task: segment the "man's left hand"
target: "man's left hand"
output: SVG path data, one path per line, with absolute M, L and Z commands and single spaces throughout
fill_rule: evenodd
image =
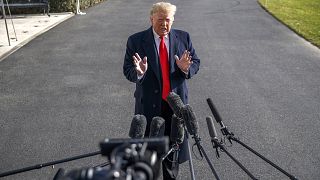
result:
M 191 55 L 190 57 L 190 52 L 186 50 L 185 50 L 183 54 L 179 60 L 179 58 L 176 54 L 175 57 L 175 58 L 177 66 L 185 73 L 187 74 L 191 65 L 193 62 L 191 61 L 192 57 Z

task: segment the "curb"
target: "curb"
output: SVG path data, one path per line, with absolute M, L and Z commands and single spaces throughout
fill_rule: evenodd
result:
M 63 14 L 70 14 L 70 16 L 66 16 L 66 17 L 54 23 L 43 29 L 37 33 L 32 35 L 26 39 L 19 43 L 9 50 L 1 55 L 0 56 L 0 62 L 2 61 L 10 55 L 25 45 L 31 41 L 35 38 L 51 29 L 61 23 L 74 16 L 75 14 L 71 12 L 67 12 Z M 55 16 L 54 12 L 53 14 L 49 14 L 52 16 Z

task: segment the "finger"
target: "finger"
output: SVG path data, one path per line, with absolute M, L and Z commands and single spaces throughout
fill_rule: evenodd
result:
M 187 57 L 187 50 L 185 50 L 182 56 L 183 58 L 181 59 L 187 59 L 188 55 Z
M 135 62 L 136 64 L 137 60 L 135 56 L 134 56 L 132 56 L 134 64 Z
M 141 60 L 141 59 L 138 53 L 135 53 L 135 55 L 140 62 Z
M 138 64 L 138 60 L 134 55 L 133 57 L 133 61 L 136 66 Z
M 191 57 L 190 59 L 191 56 L 189 55 L 192 54 L 188 51 L 186 51 L 185 58 L 186 61 L 190 61 Z
M 180 61 L 179 57 L 176 55 L 174 56 L 176 61 Z
M 142 64 L 146 64 L 147 62 L 147 56 L 144 57 L 142 62 L 144 63 Z

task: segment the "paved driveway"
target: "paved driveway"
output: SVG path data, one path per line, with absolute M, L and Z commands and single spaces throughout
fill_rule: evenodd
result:
M 320 51 L 299 37 L 264 11 L 255 0 L 186 0 L 182 1 L 174 0 L 178 8 L 174 28 L 183 29 L 189 32 L 201 61 L 199 74 L 189 81 L 190 103 L 196 113 L 201 131 L 202 142 L 221 179 L 250 179 L 247 175 L 222 152 L 220 158 L 216 159 L 207 130 L 205 118 L 211 114 L 205 99 L 211 97 L 227 126 L 244 142 L 300 179 L 316 179 L 320 177 L 320 149 L 319 136 L 320 122 Z M 149 8 L 156 1 L 140 0 L 109 0 L 87 10 L 86 16 L 74 16 L 35 39 L 8 57 L 0 63 L 0 160 L 0 172 L 96 151 L 100 140 L 105 138 L 128 137 L 128 131 L 134 108 L 133 90 L 135 85 L 128 82 L 122 74 L 122 65 L 127 37 L 131 34 L 149 27 Z M 285 176 L 253 155 L 236 143 L 227 149 L 236 157 L 259 179 L 287 179 Z M 103 162 L 103 157 L 95 157 L 55 166 L 55 169 L 46 168 L 8 177 L 3 179 L 52 179 L 58 167 L 69 169 L 96 165 Z M 196 179 L 214 179 L 206 162 L 194 159 Z M 191 179 L 187 162 L 181 168 L 179 179 Z

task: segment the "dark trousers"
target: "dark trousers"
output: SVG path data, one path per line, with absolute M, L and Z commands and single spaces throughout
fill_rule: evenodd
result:
M 163 179 L 166 180 L 176 179 L 179 170 L 179 166 L 178 162 L 173 162 L 171 161 L 175 161 L 173 156 L 175 155 L 172 152 L 162 163 Z M 161 117 L 164 118 L 165 122 L 165 131 L 164 135 L 170 137 L 171 127 L 171 120 L 173 113 L 169 105 L 166 101 L 162 100 L 161 111 Z M 170 145 L 171 147 L 171 142 Z

